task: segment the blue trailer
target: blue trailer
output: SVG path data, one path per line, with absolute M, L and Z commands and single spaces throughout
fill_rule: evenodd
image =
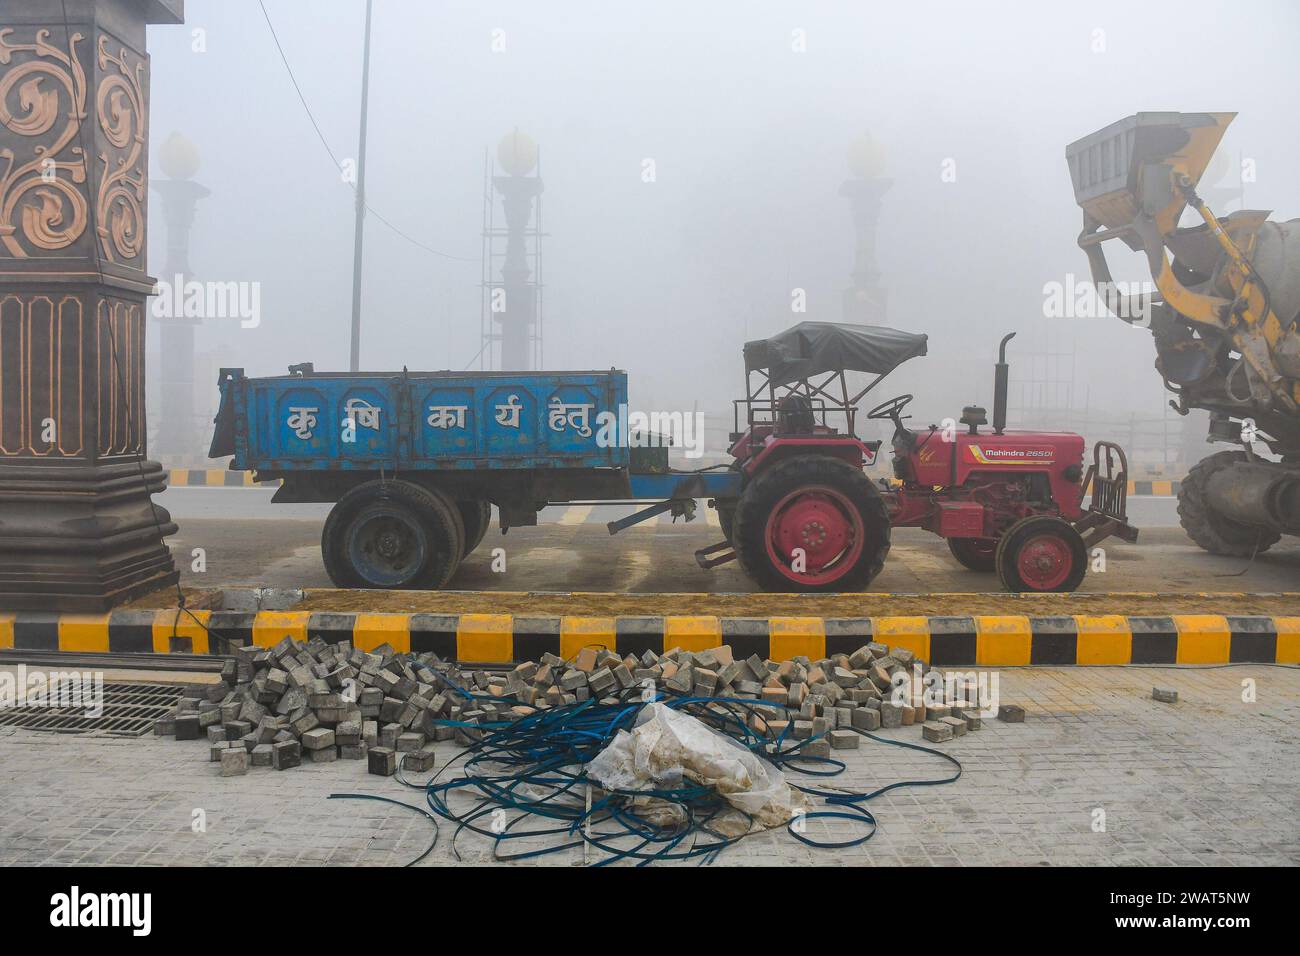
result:
M 627 374 L 619 370 L 530 373 L 480 372 L 321 373 L 304 364 L 281 376 L 249 378 L 238 368 L 220 370 L 221 401 L 209 456 L 233 456 L 231 468 L 254 471 L 258 481 L 280 479 L 275 502 L 334 502 L 322 535 L 322 552 L 329 575 L 340 587 L 441 588 L 485 535 L 495 503 L 502 530 L 536 524 L 538 511 L 549 504 L 582 501 L 646 501 L 651 506 L 610 526 L 611 533 L 667 511 L 691 519 L 697 498 L 736 498 L 743 476 L 732 468 L 683 472 L 668 468 L 667 449 L 628 433 Z

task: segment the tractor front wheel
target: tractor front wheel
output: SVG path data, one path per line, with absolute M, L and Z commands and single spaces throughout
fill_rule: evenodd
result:
M 1087 548 L 1080 534 L 1072 525 L 1058 517 L 1041 515 L 1024 518 L 1015 524 L 999 539 L 995 559 L 1000 582 L 1006 590 L 1016 592 L 1074 592 L 1082 582 L 1087 570 Z
M 767 591 L 825 592 L 862 590 L 881 570 L 890 546 L 890 527 L 887 510 L 876 488 L 859 469 L 837 458 L 819 455 L 800 455 L 776 464 L 756 477 L 741 495 L 735 513 L 732 542 L 744 572 Z
M 950 551 L 956 560 L 968 569 L 978 572 L 992 572 L 996 570 L 996 553 L 998 538 L 948 538 L 948 544 Z

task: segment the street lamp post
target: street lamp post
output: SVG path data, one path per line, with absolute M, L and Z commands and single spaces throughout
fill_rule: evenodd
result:
M 528 232 L 535 200 L 543 190 L 542 178 L 530 174 L 536 169 L 538 155 L 536 143 L 528 136 L 516 130 L 499 141 L 497 153 L 498 162 L 506 174 L 494 177 L 493 185 L 501 197 L 506 220 L 506 249 L 501 272 L 506 308 L 495 315 L 501 326 L 501 367 L 505 370 L 527 370 L 531 367 L 532 345 L 537 319 L 537 289 L 528 260 Z
M 852 176 L 841 185 L 839 193 L 849 199 L 855 234 L 854 267 L 851 274 L 852 283 L 843 293 L 843 314 L 846 322 L 871 324 L 884 321 L 888 296 L 881 283 L 876 256 L 876 238 L 883 197 L 892 184 L 892 180 L 880 177 L 884 167 L 883 151 L 869 135 L 851 144 L 848 153 L 848 162 Z
M 160 454 L 185 457 L 190 464 L 201 450 L 201 444 L 195 441 L 195 331 L 199 320 L 185 316 L 184 309 L 173 307 L 173 314 L 159 317 L 160 356 L 159 369 L 161 399 L 157 449 Z M 163 272 L 164 281 L 172 284 L 172 304 L 183 303 L 185 284 L 191 277 L 189 258 L 190 236 L 198 201 L 210 195 L 209 190 L 192 179 L 199 167 L 198 148 L 174 131 L 160 148 L 160 167 L 168 178 L 152 181 L 152 189 L 161 196 L 167 232 L 166 256 Z

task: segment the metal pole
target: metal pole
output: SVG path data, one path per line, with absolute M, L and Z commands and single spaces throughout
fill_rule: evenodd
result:
M 361 317 L 361 293 L 365 204 L 365 167 L 372 10 L 373 0 L 367 0 L 364 45 L 362 86 L 356 192 L 351 338 L 350 359 L 350 371 L 359 372 L 360 329 Z

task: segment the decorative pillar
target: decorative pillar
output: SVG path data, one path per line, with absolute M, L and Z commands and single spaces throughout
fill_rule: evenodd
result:
M 183 0 L 28 0 L 6 6 L 0 26 L 0 608 L 98 612 L 179 578 L 162 537 L 177 531 L 167 512 L 150 501 L 167 484 L 160 464 L 144 460 L 146 435 L 144 365 L 146 300 L 155 284 L 146 271 L 149 64 L 145 49 L 145 24 L 183 22 Z
M 185 285 L 192 277 L 189 256 L 190 235 L 198 201 L 210 195 L 209 189 L 192 180 L 199 167 L 199 156 L 196 146 L 174 131 L 163 143 L 159 151 L 160 166 L 167 179 L 155 180 L 150 186 L 161 197 L 167 237 L 163 279 L 171 288 L 171 315 L 158 315 L 160 344 L 158 372 L 160 381 L 159 425 L 156 440 L 156 454 L 182 457 L 187 465 L 200 461 L 206 449 L 205 437 L 198 431 L 194 407 L 195 383 L 195 330 L 201 320 L 186 316 L 183 305 Z
M 505 310 L 495 314 L 502 327 L 501 366 L 502 370 L 521 371 L 531 369 L 532 349 L 537 318 L 537 289 L 528 260 L 528 236 L 535 198 L 544 190 L 540 177 L 527 175 L 537 166 L 537 146 L 529 136 L 515 131 L 502 139 L 498 146 L 498 162 L 508 175 L 494 177 L 494 188 L 501 194 L 507 227 L 507 244 L 501 275 L 505 294 Z
M 846 323 L 875 324 L 885 320 L 887 296 L 881 282 L 876 260 L 876 235 L 883 196 L 892 184 L 892 180 L 881 178 L 884 167 L 883 151 L 868 135 L 851 145 L 848 154 L 848 161 L 852 177 L 841 185 L 839 192 L 850 200 L 856 239 L 852 285 L 845 290 L 843 297 L 843 313 Z

